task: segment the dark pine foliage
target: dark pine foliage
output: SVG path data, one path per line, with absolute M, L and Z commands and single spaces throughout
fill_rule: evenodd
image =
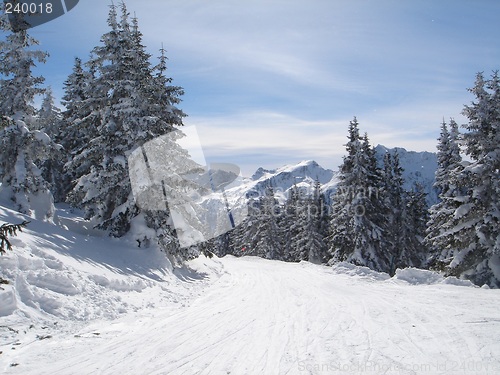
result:
M 0 226 L 0 254 L 5 254 L 7 250 L 12 250 L 12 245 L 10 241 L 9 242 L 9 237 L 16 236 L 18 231 L 22 232 L 22 229 L 26 227 L 29 221 L 24 221 L 19 224 L 11 224 L 5 223 Z

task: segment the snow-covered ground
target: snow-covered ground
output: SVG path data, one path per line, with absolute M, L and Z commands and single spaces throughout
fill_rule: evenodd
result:
M 305 374 L 500 374 L 500 291 L 475 287 L 466 282 L 451 278 L 445 279 L 436 273 L 410 269 L 401 271 L 394 277 L 346 264 L 326 267 L 305 263 L 293 264 L 248 257 L 244 258 L 198 259 L 189 263 L 188 268 L 173 270 L 163 254 L 154 249 L 143 249 L 127 241 L 85 235 L 84 224 L 69 212 L 59 211 L 60 221 L 69 229 L 33 220 L 26 231 L 13 240 L 14 250 L 0 258 L 0 275 L 12 281 L 0 291 L 0 373 L 9 374 Z M 0 221 L 18 222 L 24 217 L 6 209 L 0 209 Z

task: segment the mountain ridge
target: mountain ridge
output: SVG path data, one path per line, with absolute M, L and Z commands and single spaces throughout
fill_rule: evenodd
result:
M 269 186 L 274 188 L 279 200 L 283 199 L 289 189 L 294 185 L 305 188 L 311 188 L 316 180 L 320 181 L 322 193 L 327 197 L 327 202 L 336 189 L 338 182 L 338 171 L 324 168 L 313 160 L 305 160 L 295 164 L 289 164 L 273 169 L 258 168 L 251 178 L 243 178 L 240 185 L 232 189 L 227 190 L 230 196 L 232 191 L 240 193 L 244 184 L 250 193 L 246 196 L 253 197 L 264 193 L 265 188 Z M 398 153 L 403 170 L 404 188 L 410 191 L 417 182 L 422 185 L 427 195 L 427 202 L 430 206 L 438 201 L 437 194 L 433 187 L 435 180 L 435 173 L 437 169 L 437 153 L 425 151 L 421 152 L 407 150 L 401 147 L 389 148 L 379 144 L 375 148 L 377 162 L 382 166 L 384 154 L 388 152 L 392 154 Z

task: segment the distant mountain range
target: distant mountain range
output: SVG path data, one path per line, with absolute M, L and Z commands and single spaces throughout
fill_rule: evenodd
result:
M 273 170 L 260 168 L 250 177 L 239 177 L 224 190 L 230 207 L 241 207 L 251 198 L 263 195 L 266 187 L 272 186 L 276 197 L 280 202 L 284 202 L 289 189 L 296 185 L 300 189 L 312 191 L 316 180 L 321 183 L 321 190 L 324 194 L 328 204 L 338 185 L 338 172 L 321 167 L 318 163 L 312 160 L 307 160 L 294 165 L 287 165 Z M 396 148 L 390 149 L 379 144 L 375 149 L 378 162 L 382 165 L 385 152 L 398 153 L 402 168 L 404 168 L 403 176 L 405 180 L 405 189 L 411 190 L 415 183 L 421 184 L 428 195 L 427 200 L 429 206 L 437 202 L 437 195 L 433 188 L 437 166 L 437 154 L 429 152 L 420 152 L 408 151 L 403 148 Z M 217 192 L 204 199 L 202 205 L 205 209 L 206 215 L 212 217 L 212 222 L 216 216 L 226 213 L 224 198 L 221 192 Z
M 317 179 L 320 183 L 322 192 L 328 196 L 335 192 L 338 181 L 338 172 L 323 168 L 319 164 L 312 160 L 308 160 L 295 165 L 287 165 L 276 169 L 270 170 L 259 168 L 250 179 L 241 179 L 241 185 L 235 188 L 234 192 L 241 193 L 242 188 L 248 191 L 248 195 L 262 194 L 267 186 L 272 186 L 277 194 L 279 200 L 295 183 L 299 188 L 306 189 L 311 189 Z M 404 170 L 403 175 L 405 182 L 404 189 L 411 190 L 416 183 L 421 184 L 428 195 L 428 203 L 431 205 L 437 201 L 437 195 L 433 188 L 437 166 L 437 154 L 429 152 L 422 152 L 408 151 L 403 148 L 394 148 L 390 149 L 379 144 L 375 149 L 378 163 L 382 168 L 384 156 L 387 153 L 395 154 L 397 152 L 399 156 L 401 165 Z

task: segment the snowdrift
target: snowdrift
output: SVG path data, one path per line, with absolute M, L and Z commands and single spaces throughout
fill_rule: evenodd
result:
M 197 260 L 190 263 L 190 268 L 174 271 L 166 256 L 155 247 L 145 249 L 137 247 L 137 243 L 129 242 L 125 239 L 113 239 L 83 227 L 89 224 L 67 210 L 58 210 L 58 221 L 66 225 L 60 226 L 32 219 L 0 206 L 0 222 L 19 222 L 30 219 L 29 227 L 11 240 L 14 249 L 0 258 L 0 276 L 9 281 L 9 285 L 2 285 L 0 292 L 0 318 L 12 315 L 9 320 L 21 325 L 23 318 L 30 319 L 55 319 L 85 321 L 101 318 L 113 319 L 125 313 L 146 308 L 150 309 L 187 298 L 190 292 L 183 281 L 189 278 L 189 271 L 193 279 L 208 275 L 211 271 L 203 265 L 204 259 Z M 84 235 L 85 231 L 93 235 Z M 73 231 L 67 230 L 68 225 Z
M 477 288 L 478 287 L 468 280 L 462 280 L 455 277 L 445 277 L 440 273 L 433 271 L 414 268 L 397 269 L 395 274 L 392 278 L 386 273 L 374 271 L 367 267 L 353 265 L 352 263 L 341 262 L 332 266 L 332 269 L 335 274 L 342 275 L 342 274 L 357 278 L 378 281 L 401 282 L 413 285 L 435 285 L 444 284 L 469 287 Z

